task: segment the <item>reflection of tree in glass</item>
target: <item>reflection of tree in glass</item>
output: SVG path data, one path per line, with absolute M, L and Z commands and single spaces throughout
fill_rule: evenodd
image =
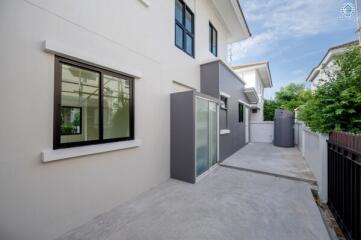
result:
M 76 112 L 74 115 L 74 117 L 73 122 L 72 122 L 75 127 L 80 126 L 81 123 L 79 122 L 81 121 L 80 112 Z
M 125 137 L 129 136 L 129 81 L 122 79 L 114 77 L 108 77 L 107 75 L 103 90 L 104 94 L 104 116 L 105 138 L 114 138 Z
M 129 86 L 127 92 L 124 91 L 124 88 L 128 85 L 126 81 L 122 82 L 125 84 L 123 84 L 122 85 L 120 81 L 118 83 L 118 87 L 119 91 L 118 92 L 117 101 L 113 102 L 113 109 L 116 109 L 116 111 L 112 118 L 112 126 L 118 126 L 117 130 L 118 129 L 120 136 L 128 136 L 129 134 L 129 98 L 128 94 Z
M 80 130 L 81 122 L 81 109 L 79 108 L 63 107 L 61 113 L 61 133 L 62 135 L 79 134 L 81 133 L 81 128 Z

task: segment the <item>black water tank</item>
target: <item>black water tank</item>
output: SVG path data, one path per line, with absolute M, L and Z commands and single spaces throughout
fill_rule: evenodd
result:
M 284 147 L 294 147 L 294 113 L 286 110 L 281 109 L 277 109 L 276 111 L 275 109 L 274 124 L 274 138 L 273 142 L 275 146 Z

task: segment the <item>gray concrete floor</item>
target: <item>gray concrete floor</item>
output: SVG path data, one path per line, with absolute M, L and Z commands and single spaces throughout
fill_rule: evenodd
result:
M 312 182 L 316 182 L 315 178 L 301 154 L 296 148 L 284 148 L 276 147 L 271 144 L 265 143 L 251 143 L 246 146 L 225 160 L 222 165 L 260 172 L 283 176 Z
M 74 229 L 57 239 L 59 240 L 84 239 L 99 240 L 121 240 L 125 239 L 138 240 L 228 240 L 328 240 L 329 236 L 311 193 L 309 184 L 302 182 L 249 172 L 226 168 L 220 166 L 196 184 L 190 184 L 171 179 L 131 201 L 115 208 L 97 217 L 84 225 Z

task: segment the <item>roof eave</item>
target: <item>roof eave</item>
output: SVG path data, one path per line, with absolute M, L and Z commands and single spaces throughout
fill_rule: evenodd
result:
M 211 2 L 216 11 L 221 19 L 228 34 L 227 42 L 232 43 L 244 40 L 252 36 L 248 25 L 239 2 L 236 0 L 230 0 L 222 1 L 222 5 L 219 0 L 212 0 Z
M 272 75 L 271 74 L 269 63 L 268 61 L 264 62 L 261 62 L 252 64 L 240 65 L 232 66 L 232 67 L 235 71 L 239 70 L 240 72 L 243 69 L 247 71 L 248 70 L 254 70 L 258 71 L 263 69 L 266 73 L 267 77 L 266 76 L 267 80 L 266 82 L 262 80 L 262 82 L 265 88 L 269 88 L 273 87 Z
M 350 46 L 356 45 L 359 42 L 357 41 L 354 41 L 346 43 L 340 45 L 329 48 L 319 64 L 311 70 L 310 74 L 307 76 L 306 81 L 307 82 L 313 82 L 313 81 L 319 73 L 322 68 L 322 65 L 327 64 L 331 61 L 334 55 L 338 54 L 343 52 L 343 48 L 344 49 Z

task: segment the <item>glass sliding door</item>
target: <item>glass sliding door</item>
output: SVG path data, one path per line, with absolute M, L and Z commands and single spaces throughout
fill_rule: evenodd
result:
M 196 99 L 196 175 L 197 177 L 208 171 L 211 167 L 217 163 L 218 159 L 218 136 L 217 132 L 218 126 L 218 121 L 217 104 L 206 99 L 198 97 Z
M 209 169 L 209 105 L 208 107 L 209 102 L 208 100 L 196 97 L 196 102 L 196 176 L 199 176 L 205 172 Z
M 218 136 L 217 131 L 218 133 L 217 108 L 217 104 L 213 102 L 209 102 L 209 139 L 210 165 L 211 167 L 217 163 L 218 159 Z

